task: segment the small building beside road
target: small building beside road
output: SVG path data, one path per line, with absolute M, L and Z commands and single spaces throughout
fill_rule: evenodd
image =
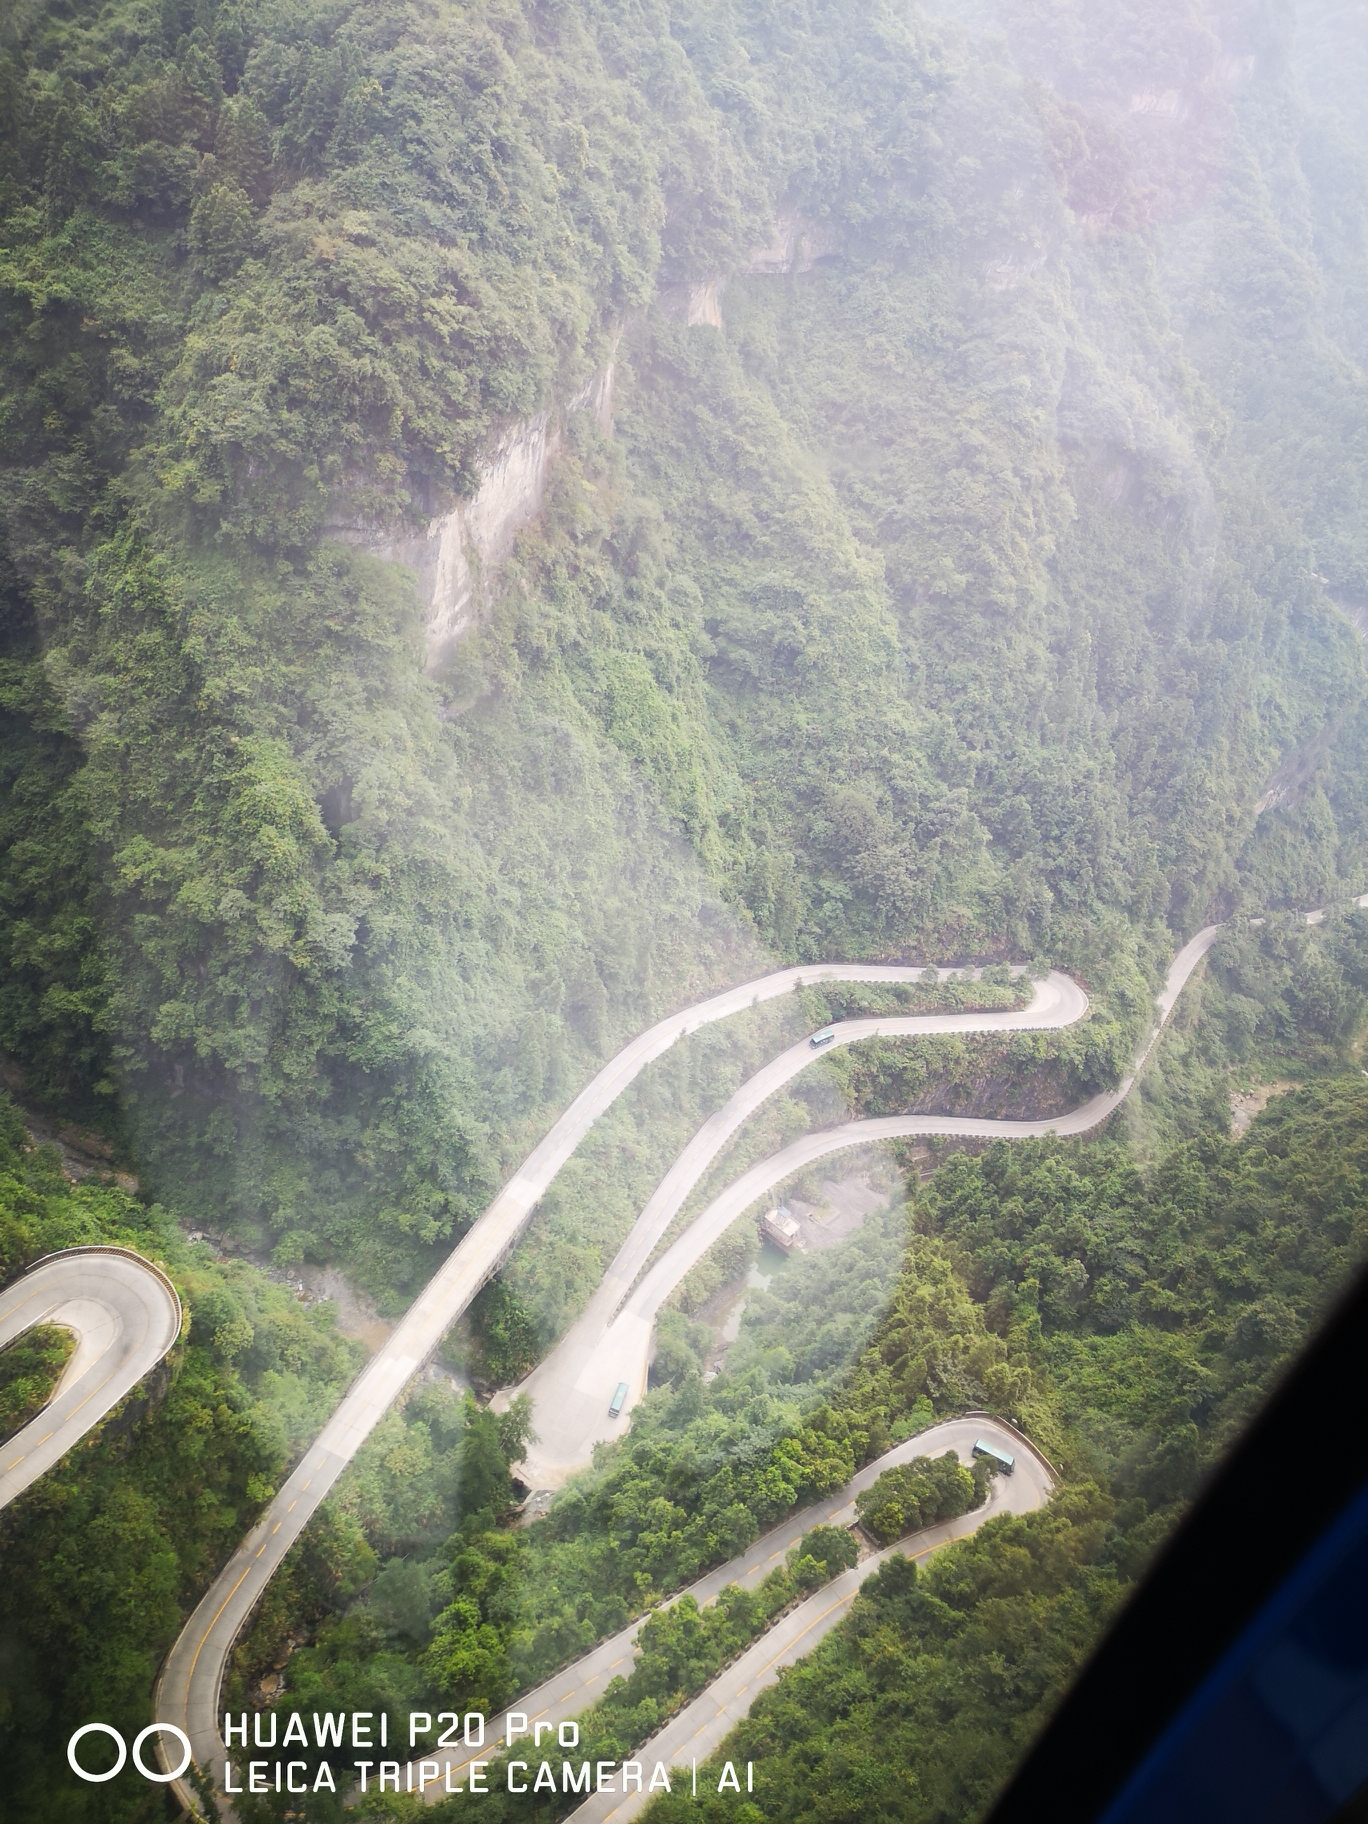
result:
M 761 1218 L 762 1237 L 787 1252 L 797 1248 L 802 1251 L 801 1226 L 786 1206 L 781 1205 L 775 1210 L 769 1211 Z

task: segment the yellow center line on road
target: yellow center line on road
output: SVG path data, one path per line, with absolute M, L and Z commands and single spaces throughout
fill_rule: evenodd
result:
M 185 1709 L 188 1715 L 188 1700 L 189 1688 L 200 1653 L 212 1630 L 250 1571 L 250 1564 L 244 1571 L 205 1630 L 191 1663 L 190 1674 L 186 1684 L 187 1698 Z
M 761 1667 L 758 1676 L 769 1670 L 777 1661 L 799 1641 L 805 1638 L 817 1624 L 836 1609 L 849 1605 L 856 1592 L 852 1592 L 828 1606 L 810 1621 L 802 1632 L 798 1635 Z

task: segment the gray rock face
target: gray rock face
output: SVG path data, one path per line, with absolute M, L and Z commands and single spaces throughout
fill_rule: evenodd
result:
M 415 572 L 425 621 L 427 669 L 436 670 L 449 660 L 456 646 L 488 609 L 497 578 L 520 533 L 535 521 L 545 501 L 552 471 L 563 444 L 567 419 L 577 412 L 590 412 L 606 432 L 611 433 L 614 367 L 611 362 L 561 409 L 552 409 L 507 430 L 480 464 L 480 482 L 474 496 L 421 524 L 410 521 L 387 527 L 360 519 L 336 518 L 326 528 L 332 537 L 358 545 L 383 560 L 404 564 Z

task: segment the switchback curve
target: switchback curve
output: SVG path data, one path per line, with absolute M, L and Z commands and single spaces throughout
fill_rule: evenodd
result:
M 821 1501 L 793 1513 L 731 1561 L 714 1569 L 667 1601 L 666 1608 L 686 1595 L 705 1607 L 732 1583 L 752 1590 L 778 1565 L 807 1532 L 817 1525 L 849 1527 L 856 1521 L 855 1499 L 887 1470 L 921 1456 L 937 1456 L 952 1448 L 969 1464 L 974 1441 L 980 1437 L 1017 1458 L 1014 1475 L 993 1481 L 985 1506 L 914 1534 L 855 1566 L 789 1612 L 638 1753 L 641 1758 L 670 1760 L 676 1736 L 687 1746 L 712 1713 L 730 1715 L 729 1705 L 744 1694 L 747 1706 L 759 1690 L 776 1679 L 779 1669 L 807 1653 L 847 1610 L 862 1580 L 895 1553 L 918 1558 L 1004 1514 L 1032 1512 L 1046 1501 L 1054 1480 L 1050 1465 L 1031 1445 L 988 1414 L 970 1414 L 931 1426 L 890 1449 Z M 613 1678 L 628 1674 L 642 1616 L 489 1720 L 486 1736 L 488 1744 L 507 1743 L 509 1715 L 525 1718 L 528 1730 L 573 1719 L 601 1697 Z M 423 1797 L 429 1804 L 444 1799 L 447 1779 L 455 1786 L 473 1760 L 492 1751 L 489 1747 L 437 1754 L 438 1780 L 423 1779 Z M 417 1760 L 402 1775 L 404 1790 L 420 1790 Z M 589 1815 L 587 1806 L 572 1815 Z
M 218 1691 L 232 1645 L 289 1549 L 368 1436 L 518 1240 L 540 1198 L 596 1120 L 650 1062 L 698 1028 L 808 985 L 836 982 L 916 983 L 925 972 L 914 966 L 855 963 L 816 964 L 789 968 L 732 988 L 659 1022 L 630 1042 L 582 1090 L 435 1273 L 380 1350 L 366 1364 L 320 1433 L 196 1608 L 168 1655 L 153 1701 L 156 1720 L 177 1725 L 189 1736 L 195 1761 L 206 1770 L 225 1758 L 217 1717 Z M 199 1802 L 185 1781 L 174 1786 L 183 1805 L 198 1812 Z
M 946 1014 L 857 1018 L 829 1025 L 830 1043 L 816 1050 L 806 1035 L 749 1078 L 695 1133 L 648 1201 L 582 1314 L 520 1386 L 495 1395 L 494 1408 L 502 1411 L 513 1397 L 524 1393 L 532 1400 L 534 1436 L 522 1471 L 523 1479 L 539 1489 L 559 1486 L 569 1474 L 591 1462 L 594 1444 L 624 1432 L 631 1409 L 644 1396 L 651 1329 L 659 1304 L 687 1270 L 738 1215 L 775 1180 L 767 1179 L 736 1205 L 726 1192 L 703 1212 L 634 1293 L 631 1289 L 687 1198 L 727 1142 L 771 1095 L 831 1050 L 877 1037 L 1058 1030 L 1080 1021 L 1088 1012 L 1088 996 L 1069 976 L 1053 970 L 1035 988 L 1025 1008 Z M 619 1382 L 628 1385 L 628 1398 L 617 1417 L 608 1417 L 608 1405 Z M 693 1239 L 707 1233 L 707 1241 L 689 1253 Z M 717 1223 L 724 1201 L 730 1213 Z M 751 1185 L 753 1173 L 734 1188 Z
M 645 1065 L 699 1027 L 807 985 L 829 982 L 904 983 L 920 981 L 923 971 L 911 966 L 840 963 L 790 968 L 730 989 L 659 1023 L 625 1046 L 577 1097 L 444 1262 L 380 1350 L 372 1357 L 305 1455 L 190 1617 L 166 1661 L 153 1703 L 157 1720 L 176 1724 L 189 1736 L 195 1761 L 206 1770 L 224 1761 L 216 1707 L 223 1671 L 234 1641 L 286 1553 L 370 1433 L 517 1241 L 541 1196 L 599 1115 L 627 1088 Z M 1139 1070 L 1182 987 L 1221 929 L 1215 925 L 1201 932 L 1176 957 L 1158 1005 L 1159 1018 L 1135 1066 Z M 1094 1098 L 1086 1110 L 1110 1103 L 1076 1132 L 1097 1124 L 1125 1097 L 1134 1082 L 1135 1071 L 1109 1098 Z M 978 1132 L 955 1118 L 906 1117 L 929 1124 L 913 1132 Z M 1042 1131 L 1067 1132 L 1082 1111 L 1042 1125 Z M 198 1811 L 198 1801 L 184 1781 L 175 1784 L 183 1805 Z M 983 1123 L 993 1135 L 1008 1124 Z
M 985 1506 L 911 1535 L 853 1566 L 786 1614 L 636 1752 L 633 1759 L 675 1767 L 683 1775 L 682 1761 L 703 1761 L 715 1751 L 763 1690 L 776 1683 L 782 1670 L 807 1654 L 846 1616 L 863 1582 L 895 1555 L 918 1561 L 1003 1514 L 1032 1512 L 1047 1501 L 1053 1480 L 1046 1462 L 1028 1445 L 986 1415 L 968 1417 L 928 1429 L 862 1472 L 847 1487 L 848 1498 L 830 1523 L 849 1526 L 855 1518 L 853 1493 L 873 1482 L 894 1457 L 904 1462 L 914 1455 L 936 1455 L 952 1447 L 966 1464 L 977 1436 L 1016 1457 L 1014 1476 L 992 1482 Z M 626 1824 L 649 1803 L 649 1793 L 599 1791 L 570 1815 L 581 1824 Z
M 182 1307 L 172 1282 L 157 1266 L 132 1251 L 110 1246 L 85 1246 L 65 1250 L 40 1260 L 0 1294 L 0 1348 L 10 1344 L 37 1324 L 50 1324 L 73 1332 L 78 1342 L 50 1399 L 36 1417 L 0 1447 L 0 1509 L 8 1505 L 90 1431 L 156 1366 L 175 1344 L 182 1326 Z
M 533 1399 L 533 1436 L 522 1471 L 525 1482 L 552 1489 L 591 1461 L 594 1445 L 624 1431 L 632 1408 L 645 1396 L 654 1321 L 664 1300 L 702 1256 L 758 1198 L 816 1160 L 849 1147 L 912 1136 L 1019 1139 L 1088 1133 L 1100 1125 L 1123 1103 L 1188 980 L 1223 928 L 1215 925 L 1204 928 L 1175 956 L 1156 1004 L 1156 1019 L 1131 1072 L 1116 1089 L 1098 1095 L 1063 1116 L 1033 1121 L 928 1115 L 875 1118 L 808 1133 L 779 1153 L 757 1164 L 720 1193 L 624 1297 L 674 1214 L 730 1135 L 774 1090 L 818 1056 L 805 1041 L 791 1048 L 740 1087 L 729 1103 L 701 1127 L 645 1208 L 584 1314 L 519 1388 Z M 912 1033 L 1061 1028 L 1087 1012 L 1087 996 L 1067 977 L 1052 971 L 1027 1008 L 1014 1012 L 848 1021 L 834 1027 L 835 1044 Z M 617 1415 L 610 1416 L 610 1402 L 620 1384 L 629 1390 Z

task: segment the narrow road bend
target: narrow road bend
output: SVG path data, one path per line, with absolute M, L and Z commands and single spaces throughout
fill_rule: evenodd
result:
M 623 1297 L 670 1221 L 731 1134 L 777 1088 L 826 1051 L 814 1052 L 806 1039 L 785 1052 L 741 1086 L 728 1104 L 701 1127 L 643 1211 L 600 1288 L 581 1317 L 518 1389 L 496 1396 L 495 1407 L 505 1407 L 514 1392 L 527 1392 L 533 1400 L 533 1436 L 520 1475 L 534 1487 L 553 1489 L 591 1462 L 594 1445 L 626 1432 L 631 1411 L 646 1395 L 653 1330 L 660 1306 L 697 1262 L 757 1199 L 824 1156 L 859 1145 L 917 1136 L 1015 1139 L 1083 1135 L 1101 1125 L 1125 1100 L 1186 983 L 1222 930 L 1215 925 L 1204 928 L 1175 957 L 1156 1005 L 1156 1020 L 1130 1074 L 1113 1090 L 1099 1094 L 1063 1116 L 1031 1121 L 936 1115 L 910 1115 L 868 1119 L 812 1132 L 751 1168 L 713 1200 Z M 1068 977 L 1052 971 L 1026 1008 L 1013 1012 L 853 1020 L 834 1026 L 835 1044 L 914 1033 L 1059 1029 L 1074 1023 L 1088 1011 L 1087 995 Z M 610 1415 L 610 1405 L 620 1384 L 629 1390 L 617 1415 Z
M 131 1250 L 94 1245 L 68 1249 L 40 1260 L 0 1293 L 0 1348 L 9 1345 L 37 1324 L 53 1325 L 75 1333 L 76 1345 L 48 1402 L 34 1419 L 0 1447 L 0 1509 L 8 1505 L 109 1414 L 169 1352 L 182 1330 L 182 1307 L 172 1282 L 160 1268 Z
M 631 1410 L 645 1395 L 651 1333 L 660 1303 L 731 1222 L 777 1180 L 761 1165 L 708 1207 L 650 1272 L 636 1293 L 630 1290 L 687 1198 L 730 1139 L 773 1093 L 833 1050 L 872 1038 L 1058 1030 L 1080 1021 L 1088 1012 L 1088 996 L 1069 976 L 1053 970 L 1035 988 L 1025 1008 L 945 1014 L 859 1018 L 833 1023 L 831 1044 L 815 1050 L 807 1035 L 756 1072 L 698 1129 L 647 1202 L 581 1316 L 519 1386 L 501 1391 L 491 1403 L 500 1412 L 521 1393 L 533 1401 L 533 1437 L 520 1475 L 531 1487 L 558 1488 L 571 1473 L 590 1464 L 595 1444 L 626 1432 Z M 619 1383 L 628 1386 L 628 1397 L 616 1418 L 608 1416 L 608 1406 Z M 861 1136 L 839 1144 L 859 1144 Z
M 153 1701 L 156 1720 L 178 1725 L 190 1738 L 195 1761 L 203 1768 L 222 1767 L 225 1753 L 218 1725 L 218 1695 L 230 1650 L 277 1568 L 349 1462 L 518 1240 L 540 1198 L 598 1117 L 626 1090 L 643 1068 L 679 1040 L 705 1025 L 807 986 L 838 982 L 918 983 L 924 972 L 915 966 L 856 963 L 813 964 L 789 968 L 734 987 L 663 1020 L 627 1044 L 577 1096 L 444 1261 L 382 1347 L 362 1369 L 321 1432 L 196 1607 L 166 1659 Z M 183 1806 L 199 1813 L 198 1798 L 184 1780 L 173 1787 Z
M 856 1519 L 855 1498 L 889 1468 L 952 1449 L 969 1464 L 974 1441 L 980 1437 L 1016 1458 L 1014 1475 L 993 1480 L 985 1506 L 913 1535 L 847 1571 L 787 1613 L 636 1755 L 647 1762 L 709 1754 L 760 1691 L 777 1678 L 779 1668 L 803 1656 L 848 1610 L 861 1582 L 894 1553 L 920 1558 L 1003 1514 L 1032 1512 L 1046 1501 L 1054 1481 L 1050 1467 L 1026 1441 L 986 1414 L 971 1414 L 933 1425 L 881 1455 L 830 1496 L 789 1516 L 745 1551 L 670 1598 L 670 1604 L 688 1595 L 704 1607 L 732 1583 L 753 1589 L 784 1560 L 803 1535 L 817 1525 L 851 1526 Z M 613 1678 L 630 1675 L 641 1617 L 490 1719 L 483 1749 L 436 1751 L 428 1758 L 422 1797 L 431 1805 L 447 1797 L 446 1784 L 459 1785 L 472 1761 L 488 1757 L 506 1744 L 512 1715 L 516 1739 L 534 1766 L 541 1757 L 574 1760 L 573 1752 L 556 1748 L 553 1729 L 598 1701 Z M 419 1792 L 419 1760 L 401 1775 L 401 1787 Z M 540 1749 L 533 1748 L 538 1722 L 552 1731 Z M 573 1816 L 595 1816 L 586 1805 Z
M 825 982 L 919 982 L 924 971 L 913 966 L 838 963 L 789 968 L 723 992 L 654 1026 L 624 1047 L 576 1098 L 439 1268 L 381 1349 L 371 1358 L 303 1458 L 197 1606 L 167 1658 L 153 1701 L 157 1720 L 176 1724 L 189 1735 L 195 1761 L 205 1770 L 223 1766 L 225 1752 L 218 1726 L 218 1696 L 229 1652 L 276 1568 L 371 1431 L 516 1243 L 542 1194 L 600 1114 L 628 1087 L 644 1066 L 700 1026 L 800 988 Z M 1130 1075 L 1118 1089 L 1055 1121 L 1039 1124 L 1040 1132 L 1085 1132 L 1123 1101 L 1183 986 L 1222 928 L 1214 925 L 1199 933 L 1175 958 L 1158 1004 L 1158 1019 Z M 854 1123 L 870 1141 L 906 1131 L 990 1137 L 1035 1125 L 925 1116 L 894 1118 L 922 1125 L 878 1131 L 884 1122 Z M 174 1786 L 183 1806 L 198 1812 L 198 1799 L 183 1780 Z M 845 1130 L 805 1137 L 815 1145 Z M 821 1145 L 813 1156 L 859 1141 Z

